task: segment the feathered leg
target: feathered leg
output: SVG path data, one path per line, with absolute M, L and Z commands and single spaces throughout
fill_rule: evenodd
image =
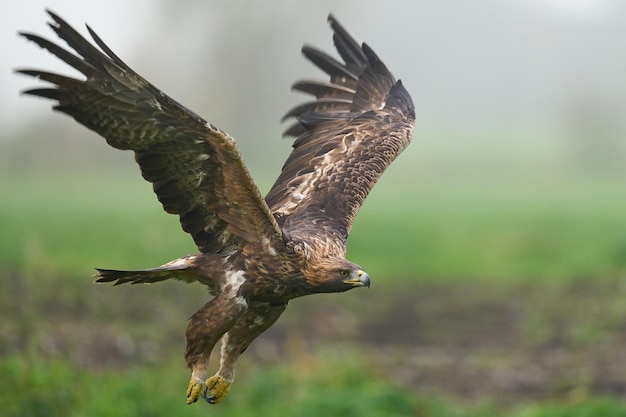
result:
M 207 378 L 210 355 L 216 343 L 225 333 L 231 329 L 247 308 L 247 302 L 241 297 L 237 297 L 230 293 L 221 293 L 206 304 L 191 317 L 186 333 L 187 344 L 185 356 L 186 362 L 192 373 L 187 392 L 187 404 L 195 403 L 201 393 L 202 395 L 208 383 Z
M 258 303 L 250 306 L 246 312 L 242 315 L 236 323 L 222 338 L 221 350 L 220 367 L 217 373 L 206 381 L 206 386 L 203 391 L 202 395 L 209 403 L 216 404 L 223 400 L 229 390 L 234 378 L 236 362 L 240 355 L 245 351 L 252 341 L 271 326 L 280 316 L 285 310 L 287 303 L 275 305 L 267 303 Z

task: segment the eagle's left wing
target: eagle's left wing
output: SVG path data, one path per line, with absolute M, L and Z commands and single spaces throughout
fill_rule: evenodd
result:
M 25 37 L 53 54 L 85 75 L 85 81 L 39 70 L 23 70 L 17 71 L 52 83 L 53 87 L 28 90 L 24 93 L 52 99 L 57 102 L 54 108 L 71 116 L 80 123 L 104 137 L 110 145 L 118 149 L 132 149 L 145 179 L 151 182 L 159 200 L 167 213 L 178 214 L 183 229 L 190 234 L 201 252 L 228 252 L 248 244 L 267 246 L 265 250 L 272 251 L 268 246 L 284 247 L 279 229 L 241 158 L 235 140 L 159 90 L 136 73 L 111 51 L 97 35 L 88 27 L 90 34 L 104 53 L 96 48 L 57 15 L 49 12 L 54 22 L 49 26 L 78 53 L 78 56 L 45 39 L 33 34 L 21 33 Z
M 333 17 L 329 15 L 329 21 L 334 32 L 334 43 L 344 62 L 340 62 L 316 49 L 306 46 L 302 50 L 304 55 L 330 76 L 330 82 L 304 81 L 296 83 L 292 88 L 315 96 L 316 100 L 295 107 L 285 117 L 294 117 L 299 121 L 287 130 L 286 135 L 297 136 L 290 154 L 276 182 L 265 198 L 287 241 L 296 247 L 306 248 L 312 245 L 322 252 L 344 256 L 347 236 L 353 221 L 365 198 L 385 169 L 410 142 L 415 116 L 412 100 L 400 81 L 396 80 L 376 54 L 365 44 L 359 46 Z

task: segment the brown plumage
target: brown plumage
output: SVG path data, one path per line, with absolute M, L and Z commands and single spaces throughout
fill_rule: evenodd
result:
M 315 96 L 315 100 L 293 108 L 285 117 L 297 120 L 285 133 L 297 138 L 280 175 L 264 200 L 242 160 L 234 139 L 157 89 L 123 63 L 88 26 L 91 37 L 101 50 L 97 49 L 57 15 L 48 12 L 54 21 L 49 25 L 78 55 L 74 54 L 34 34 L 20 33 L 84 74 L 85 81 L 38 70 L 17 71 L 51 83 L 51 87 L 28 90 L 24 93 L 56 100 L 54 109 L 70 115 L 78 122 L 100 134 L 114 148 L 133 151 L 144 178 L 151 183 L 166 212 L 178 215 L 183 229 L 191 235 L 200 253 L 179 258 L 158 268 L 133 271 L 98 269 L 97 282 L 150 283 L 170 279 L 206 284 L 214 297 L 189 319 L 185 357 L 192 374 L 187 393 L 187 403 L 195 402 L 200 395 L 213 404 L 223 400 L 233 380 L 236 360 L 249 344 L 279 318 L 290 299 L 315 293 L 340 292 L 370 284 L 369 276 L 357 265 L 345 259 L 345 245 L 350 227 L 366 196 L 385 169 L 409 143 L 415 117 L 412 101 L 407 91 L 366 44 L 359 46 L 333 17 L 329 16 L 334 42 L 343 63 L 307 45 L 301 52 L 331 77 L 329 81 L 300 81 L 292 88 Z M 220 338 L 222 342 L 220 369 L 207 380 L 209 356 Z

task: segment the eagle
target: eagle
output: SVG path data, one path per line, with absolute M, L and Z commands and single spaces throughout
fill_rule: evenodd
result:
M 294 83 L 292 89 L 315 97 L 289 111 L 283 119 L 294 119 L 284 135 L 294 137 L 293 148 L 265 199 L 255 184 L 232 137 L 159 90 L 124 63 L 87 24 L 87 29 L 97 47 L 54 13 L 47 11 L 51 19 L 49 26 L 73 51 L 32 33 L 18 33 L 82 73 L 84 80 L 36 69 L 16 70 L 51 84 L 22 92 L 54 101 L 53 109 L 73 117 L 77 122 L 101 135 L 112 148 L 133 151 L 143 177 L 153 185 L 153 190 L 167 213 L 178 215 L 183 230 L 191 236 L 199 251 L 154 268 L 141 270 L 96 269 L 96 282 L 123 284 L 153 283 L 170 279 L 205 284 L 213 298 L 190 317 L 186 333 L 185 362 L 192 372 L 185 399 L 189 405 L 202 397 L 213 405 L 223 400 L 233 383 L 236 362 L 253 340 L 276 322 L 291 299 L 317 293 L 332 293 L 370 286 L 370 276 L 358 265 L 346 259 L 346 240 L 358 210 L 381 174 L 410 142 L 415 121 L 414 103 L 406 89 L 365 42 L 359 45 L 330 13 L 328 20 L 340 60 L 306 44 L 301 53 L 330 77 L 327 81 L 307 80 Z M 221 339 L 219 370 L 209 378 L 209 357 Z

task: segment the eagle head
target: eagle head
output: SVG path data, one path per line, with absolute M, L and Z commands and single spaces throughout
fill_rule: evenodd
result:
M 342 283 L 349 286 L 347 289 L 358 287 L 370 287 L 370 278 L 368 274 L 356 265 L 352 268 L 346 269 L 341 269 L 337 272 L 341 278 Z
M 342 259 L 332 262 L 325 262 L 321 267 L 316 270 L 314 276 L 309 280 L 314 286 L 317 292 L 343 292 L 358 287 L 370 287 L 370 277 L 361 267 L 351 262 Z

